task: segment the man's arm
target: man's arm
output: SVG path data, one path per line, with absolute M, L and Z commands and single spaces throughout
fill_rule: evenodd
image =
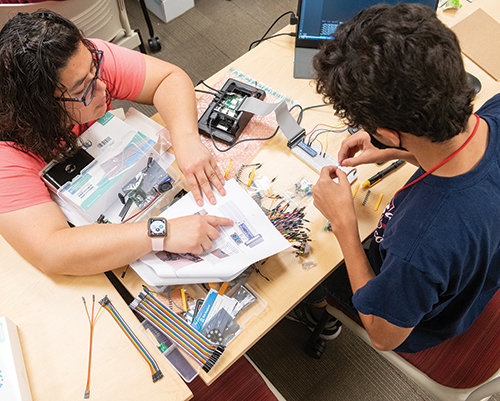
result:
M 375 277 L 375 275 L 367 258 L 359 238 L 359 234 L 356 225 L 356 229 L 344 230 L 337 237 L 340 246 L 343 254 L 350 281 L 353 294 L 360 288 L 364 286 L 367 282 Z M 374 347 L 382 351 L 386 351 L 391 350 L 399 346 L 410 334 L 414 328 L 405 328 L 394 325 L 390 323 L 386 320 L 377 316 L 359 313 L 362 322 L 367 332 Z
M 344 257 L 353 294 L 375 276 L 361 243 L 354 208 L 350 185 L 344 172 L 333 166 L 322 168 L 320 177 L 313 190 L 314 202 L 315 207 L 329 220 L 332 230 L 338 241 Z M 414 328 L 405 328 L 396 326 L 381 318 L 373 315 L 365 315 L 360 313 L 360 317 L 374 347 L 380 350 L 392 350 L 401 344 L 409 335 Z M 335 177 L 339 179 L 338 183 L 332 182 Z

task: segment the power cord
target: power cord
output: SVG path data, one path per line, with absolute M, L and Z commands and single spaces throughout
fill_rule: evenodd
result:
M 289 14 L 290 14 L 290 25 L 296 25 L 298 20 L 293 11 L 288 11 L 279 16 L 268 29 L 262 37 L 262 38 L 258 40 L 251 43 L 248 50 L 251 50 L 254 46 L 255 45 L 256 46 L 262 42 L 262 41 L 266 40 L 280 36 L 295 36 L 295 33 L 283 33 L 272 36 L 266 38 L 266 36 L 279 20 L 285 16 Z

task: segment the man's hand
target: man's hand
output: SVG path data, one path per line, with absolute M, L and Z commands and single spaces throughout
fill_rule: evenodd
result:
M 212 247 L 212 242 L 216 240 L 219 236 L 218 226 L 229 226 L 233 225 L 233 221 L 229 218 L 206 215 L 192 215 L 168 220 L 168 233 L 164 243 L 164 250 L 175 253 L 191 253 L 199 255 Z
M 225 181 L 223 175 L 219 169 L 211 153 L 199 139 L 194 141 L 177 142 L 175 149 L 177 163 L 184 175 L 195 200 L 199 206 L 203 205 L 202 191 L 205 194 L 211 204 L 215 204 L 216 200 L 212 190 L 211 183 L 223 197 L 226 193 L 224 187 Z
M 327 166 L 322 169 L 318 180 L 313 189 L 314 206 L 328 219 L 331 225 L 333 233 L 337 236 L 345 232 L 345 230 L 357 230 L 357 222 L 354 209 L 354 204 L 350 184 L 344 171 L 334 166 Z M 338 183 L 333 182 L 333 178 L 338 178 Z
M 375 147 L 371 142 L 370 136 L 365 130 L 361 130 L 349 137 L 342 142 L 338 155 L 339 164 L 344 167 L 352 167 L 365 164 L 381 162 L 383 151 Z

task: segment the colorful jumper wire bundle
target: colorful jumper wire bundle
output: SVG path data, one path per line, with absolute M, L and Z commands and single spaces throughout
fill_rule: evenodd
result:
M 164 377 L 157 363 L 151 355 L 130 328 L 112 304 L 106 295 L 99 303 L 100 303 L 102 307 L 108 311 L 126 335 L 146 361 L 148 364 L 151 370 L 153 382 L 156 382 Z
M 305 217 L 304 208 L 306 207 L 296 208 L 290 211 L 286 211 L 290 208 L 290 204 L 286 200 L 281 200 L 276 207 L 269 210 L 268 217 L 271 222 L 280 233 L 290 242 L 297 242 L 300 244 L 292 246 L 297 249 L 296 254 L 298 255 L 302 255 L 307 252 L 310 239 L 308 233 L 310 230 L 303 224 L 310 222 Z
M 144 289 L 129 306 L 132 310 L 136 311 L 161 331 L 174 343 L 186 352 L 199 364 L 200 364 L 205 372 L 209 372 L 224 351 L 225 347 L 214 345 L 197 330 L 191 326 L 181 318 L 155 298 L 153 294 L 148 288 L 144 287 Z

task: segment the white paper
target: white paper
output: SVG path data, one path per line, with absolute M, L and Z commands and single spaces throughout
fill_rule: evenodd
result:
M 223 281 L 231 279 L 252 264 L 290 247 L 290 243 L 286 240 L 272 224 L 262 210 L 240 186 L 234 179 L 225 183 L 226 196 L 221 196 L 214 190 L 217 201 L 217 205 L 212 205 L 204 197 L 204 206 L 199 207 L 190 192 L 161 215 L 168 219 L 195 214 L 208 214 L 218 216 L 229 217 L 234 221 L 234 225 L 229 227 L 219 227 L 219 238 L 213 242 L 212 248 L 199 256 L 188 254 L 181 255 L 169 253 L 164 251 L 150 253 L 141 258 L 139 263 L 135 263 L 131 265 L 140 275 L 145 269 L 144 264 L 154 270 L 159 280 L 155 285 L 218 281 Z M 151 282 L 151 272 L 145 272 Z

